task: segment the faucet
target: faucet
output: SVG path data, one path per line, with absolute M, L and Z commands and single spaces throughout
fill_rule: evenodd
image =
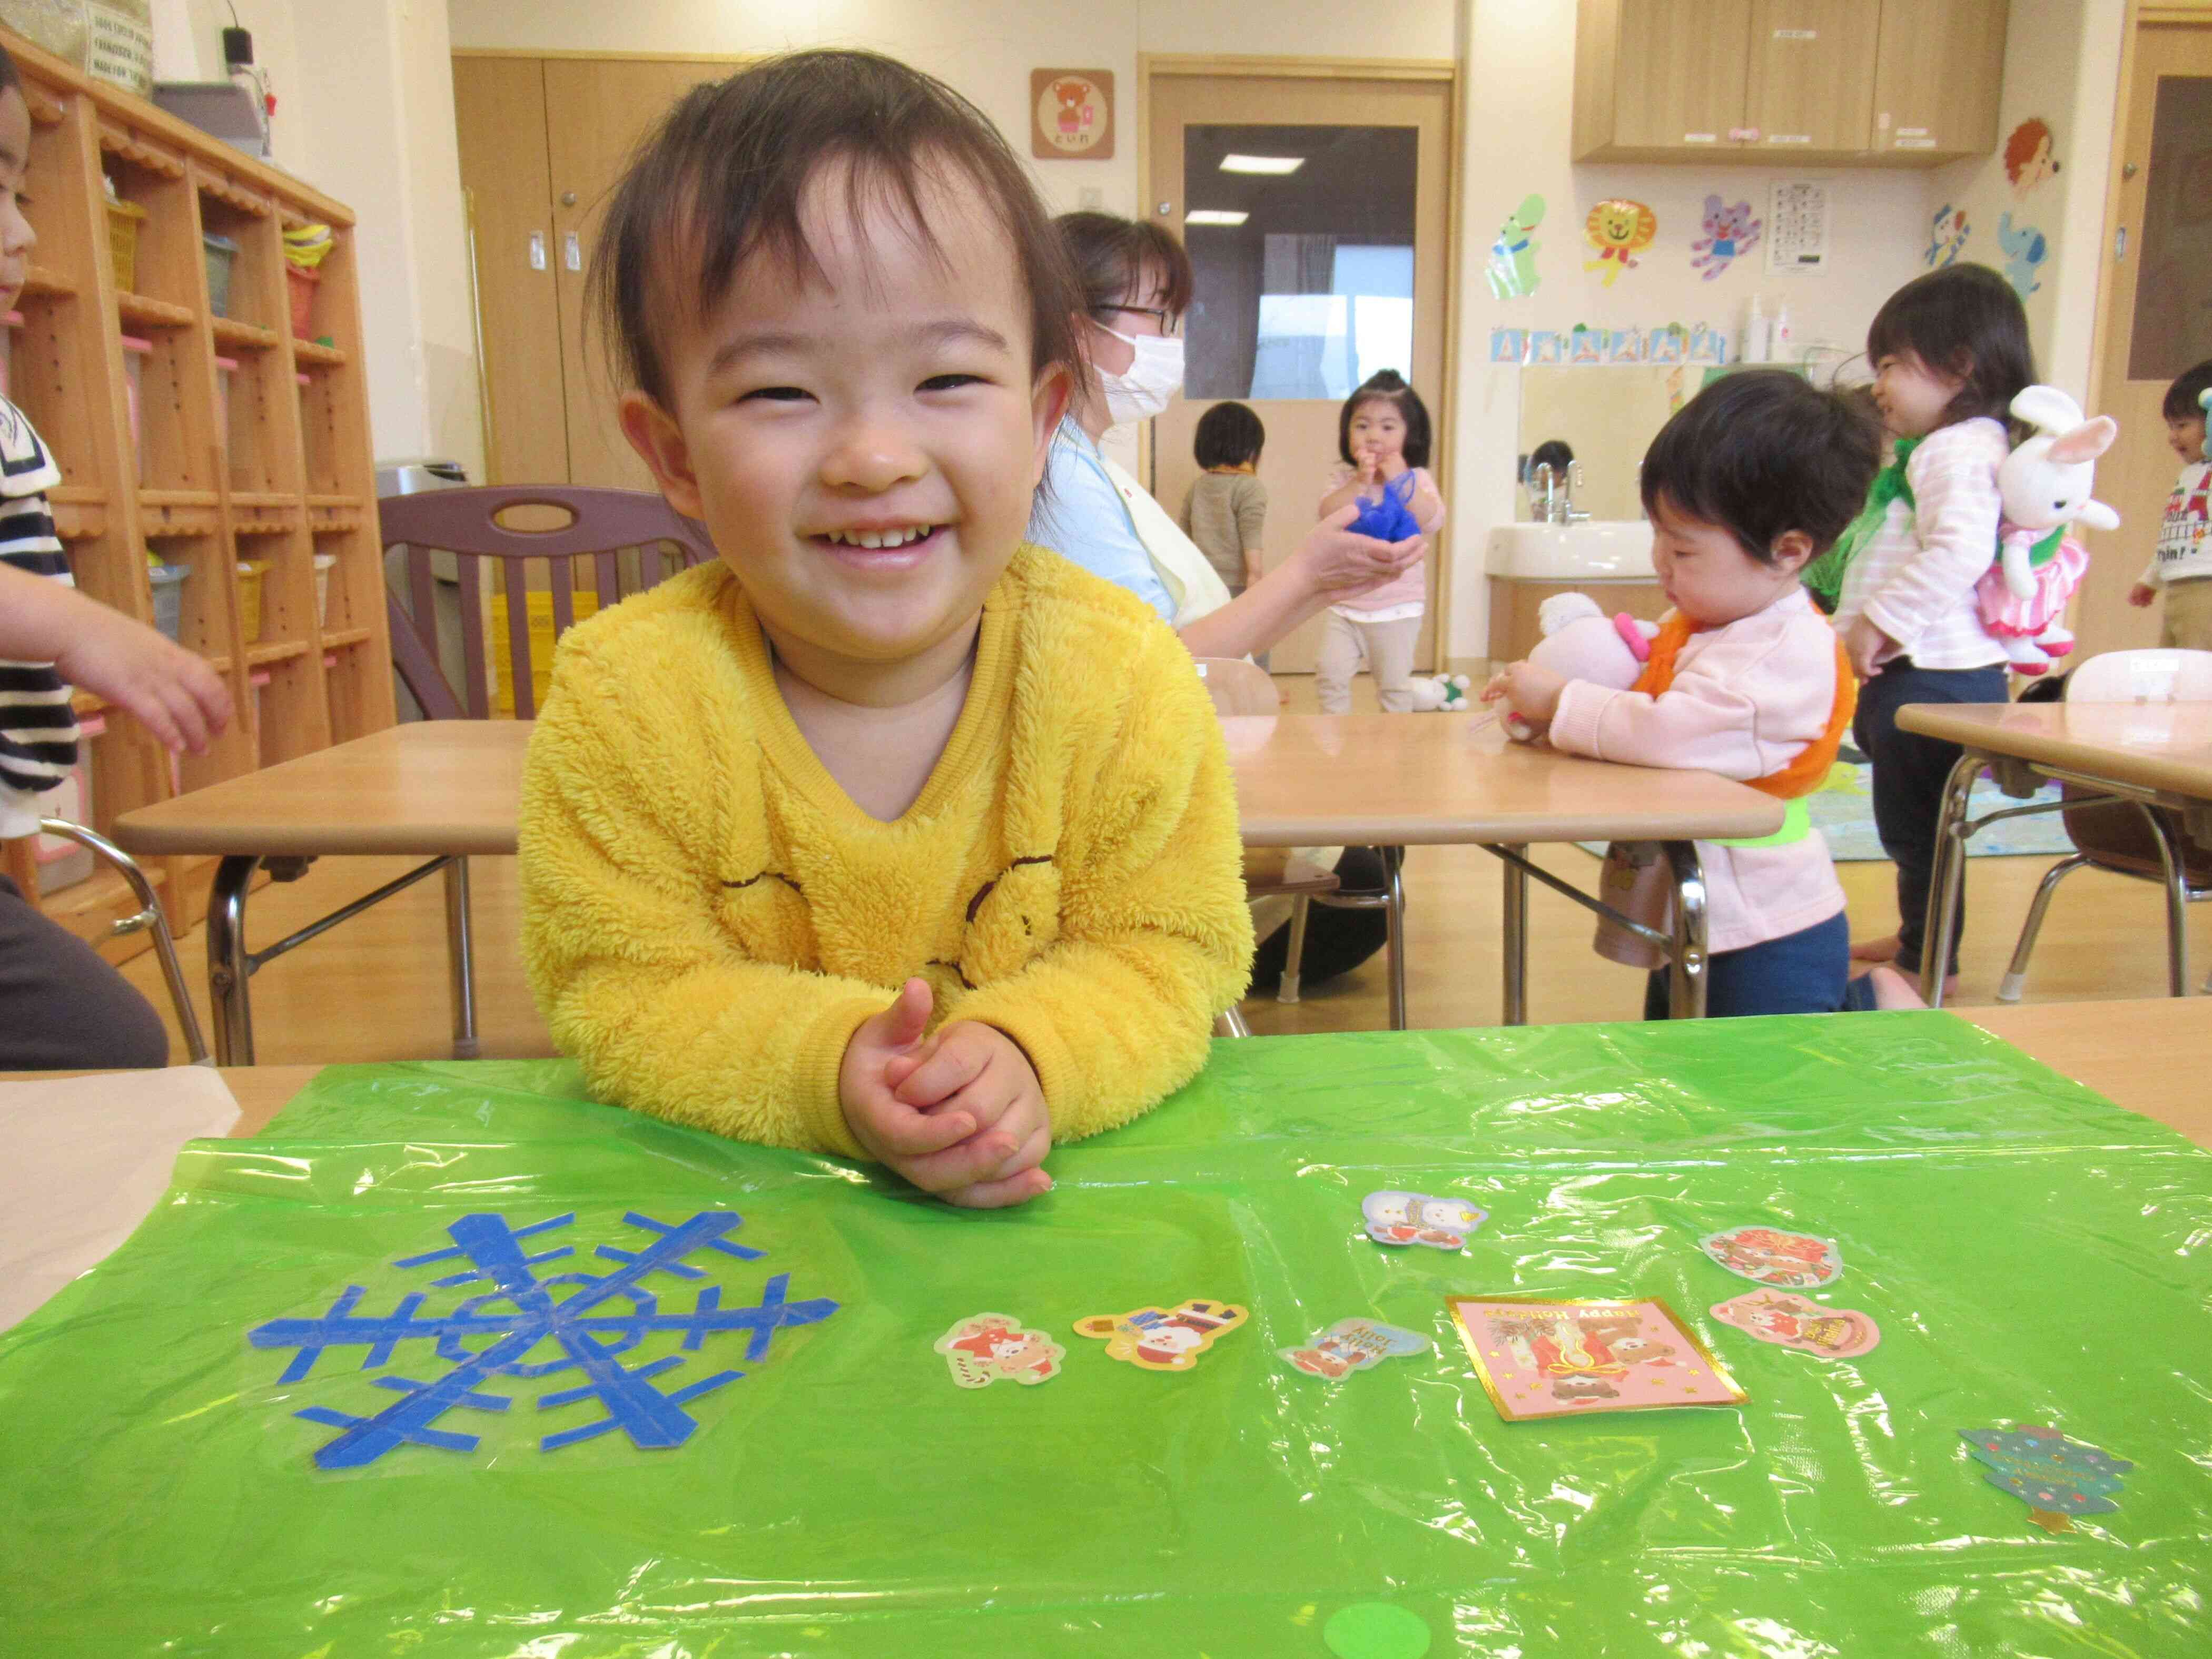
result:
M 1532 471 L 1531 490 L 1536 522 L 1561 526 L 1589 520 L 1591 514 L 1573 506 L 1574 493 L 1585 481 L 1581 461 L 1571 462 L 1563 474 L 1547 462 L 1540 464 Z

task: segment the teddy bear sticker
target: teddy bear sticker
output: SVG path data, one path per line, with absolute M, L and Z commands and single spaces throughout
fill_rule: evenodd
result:
M 1759 243 L 1763 222 L 1753 215 L 1751 204 L 1747 199 L 1725 207 L 1721 195 L 1710 194 L 1705 198 L 1704 237 L 1692 242 L 1692 268 L 1702 268 L 1704 280 L 1710 281 L 1718 276 L 1735 259 Z
M 1460 1251 L 1468 1236 L 1486 1219 L 1488 1212 L 1464 1200 L 1386 1189 L 1368 1194 L 1361 1202 L 1367 1234 L 1378 1243 L 1396 1246 L 1419 1244 L 1446 1251 Z
M 953 1382 L 963 1389 L 981 1389 L 999 1381 L 1011 1381 L 1031 1387 L 1058 1376 L 1065 1352 L 1063 1346 L 1041 1332 L 1025 1329 L 1019 1321 L 1002 1314 L 986 1312 L 959 1321 L 932 1346 L 946 1360 Z

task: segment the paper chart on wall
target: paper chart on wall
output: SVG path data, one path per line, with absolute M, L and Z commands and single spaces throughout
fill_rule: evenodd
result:
M 1776 181 L 1771 187 L 1766 238 L 1766 269 L 1770 275 L 1823 275 L 1828 267 L 1830 226 L 1828 185 L 1821 181 Z

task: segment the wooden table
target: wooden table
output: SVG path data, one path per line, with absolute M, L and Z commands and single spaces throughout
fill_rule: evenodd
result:
M 1509 741 L 1498 726 L 1449 715 L 1419 718 L 1382 714 L 1346 716 L 1244 716 L 1223 719 L 1238 791 L 1241 830 L 1248 846 L 1373 845 L 1382 850 L 1387 883 L 1390 1024 L 1404 1028 L 1401 849 L 1408 844 L 1475 844 L 1501 859 L 1504 876 L 1504 1024 L 1526 1023 L 1527 882 L 1532 877 L 1589 909 L 1602 909 L 1595 900 L 1526 860 L 1530 842 L 1625 840 L 1662 842 L 1671 862 L 1676 889 L 1672 938 L 1649 937 L 1667 951 L 1673 979 L 1670 1007 L 1678 1018 L 1703 1015 L 1706 961 L 1705 888 L 1693 841 L 1763 836 L 1781 827 L 1784 807 L 1773 796 L 1699 772 L 1630 768 Z
M 1587 906 L 1595 902 L 1524 860 L 1528 842 L 1574 840 L 1650 840 L 1667 843 L 1677 878 L 1674 937 L 1665 940 L 1677 979 L 1673 1006 L 1686 1018 L 1704 1011 L 1705 892 L 1692 840 L 1762 836 L 1779 828 L 1783 807 L 1771 796 L 1700 773 L 1624 768 L 1508 743 L 1498 728 L 1462 717 L 1279 715 L 1224 720 L 1246 842 L 1257 846 L 1376 845 L 1385 849 L 1392 1025 L 1404 1026 L 1401 850 L 1406 844 L 1480 843 L 1505 861 L 1505 1023 L 1525 1019 L 1527 880 L 1531 875 Z M 249 981 L 258 967 L 434 872 L 444 872 L 457 1055 L 476 1053 L 466 858 L 514 853 L 526 721 L 437 721 L 405 724 L 122 816 L 114 838 L 133 854 L 217 855 L 208 922 L 209 979 L 217 1057 L 226 1065 L 252 1062 Z M 423 866 L 258 952 L 246 949 L 245 909 L 252 874 L 266 862 L 276 879 L 295 878 L 313 856 L 407 854 L 428 858 Z
M 1979 830 L 2002 818 L 2058 810 L 2054 805 L 2009 806 L 1971 821 L 1966 814 L 1973 787 L 1984 768 L 1992 768 L 2005 794 L 2024 799 L 2049 780 L 2087 787 L 2108 800 L 2178 810 L 2191 840 L 2212 848 L 2212 703 L 2066 703 L 1911 704 L 1897 711 L 1899 728 L 1961 745 L 1966 752 L 1949 774 L 1941 806 L 1922 964 L 1922 994 L 1931 1006 L 1939 1006 L 1965 878 L 1966 841 Z M 2170 995 L 2185 998 L 2190 992 L 2185 916 L 2188 893 L 2181 853 L 2159 816 L 2143 812 L 2163 854 L 2167 907 Z
M 1954 1016 L 1988 1030 L 2053 1070 L 2099 1092 L 2116 1103 L 2160 1123 L 2212 1150 L 2212 1095 L 2203 1081 L 2212 1063 L 2212 998 L 2177 1003 L 2166 999 L 1952 1010 Z M 242 1115 L 231 1133 L 240 1139 L 256 1134 L 323 1068 L 311 1065 L 222 1067 L 222 1073 L 240 1103 Z

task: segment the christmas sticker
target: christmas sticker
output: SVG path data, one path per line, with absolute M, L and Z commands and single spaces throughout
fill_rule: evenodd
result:
M 1368 1194 L 1361 1203 L 1367 1234 L 1379 1243 L 1395 1246 L 1419 1244 L 1443 1250 L 1457 1251 L 1462 1248 L 1468 1237 L 1486 1218 L 1488 1212 L 1464 1200 L 1385 1189 Z
M 2029 1522 L 2054 1534 L 2072 1530 L 2071 1516 L 2113 1511 L 2119 1506 L 2108 1495 L 2122 1490 L 2124 1475 L 2134 1465 L 2045 1425 L 2019 1425 L 2010 1430 L 1990 1428 L 1958 1431 L 1970 1446 L 1970 1456 L 1989 1468 L 1984 1480 L 2029 1504 Z
M 1881 1340 L 1878 1326 L 1869 1316 L 1854 1310 L 1828 1308 L 1788 1291 L 1762 1291 L 1745 1294 L 1714 1305 L 1710 1311 L 1714 1318 L 1742 1330 L 1763 1341 L 1826 1358 L 1849 1358 L 1870 1352 Z
M 1190 1298 L 1167 1309 L 1148 1306 L 1125 1314 L 1094 1316 L 1078 1320 L 1073 1327 L 1078 1335 L 1106 1341 L 1108 1358 L 1152 1370 L 1186 1371 L 1194 1368 L 1199 1357 L 1218 1340 L 1242 1326 L 1249 1314 L 1243 1306 Z
M 1738 1276 L 1762 1285 L 1790 1289 L 1810 1289 L 1832 1283 L 1843 1270 L 1838 1248 L 1832 1240 L 1762 1226 L 1745 1226 L 1709 1235 L 1701 1240 L 1701 1247 L 1716 1263 Z
M 1342 1320 L 1316 1334 L 1302 1346 L 1278 1350 L 1279 1355 L 1297 1370 L 1335 1382 L 1355 1370 L 1370 1369 L 1385 1358 L 1420 1353 L 1431 1346 L 1429 1340 L 1419 1334 L 1362 1317 Z
M 932 1346 L 945 1359 L 954 1383 L 964 1389 L 981 1389 L 1003 1379 L 1031 1387 L 1059 1375 L 1066 1349 L 1042 1332 L 1029 1330 L 1012 1316 L 986 1311 L 959 1321 Z

